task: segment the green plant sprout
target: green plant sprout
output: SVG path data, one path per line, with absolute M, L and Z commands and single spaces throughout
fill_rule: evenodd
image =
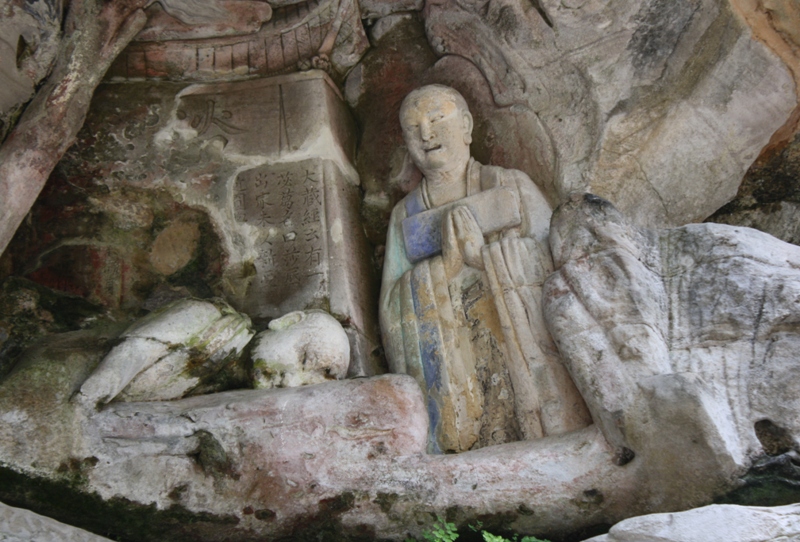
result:
M 446 522 L 442 517 L 438 516 L 432 528 L 422 534 L 423 540 L 427 542 L 455 542 L 459 536 L 455 524 Z M 482 523 L 478 521 L 477 526 L 469 525 L 470 529 L 476 532 L 480 531 L 485 542 L 550 542 L 533 536 L 525 536 L 521 538 L 516 534 L 510 539 L 490 533 L 482 528 Z M 417 540 L 409 537 L 405 539 L 405 542 L 417 542 Z

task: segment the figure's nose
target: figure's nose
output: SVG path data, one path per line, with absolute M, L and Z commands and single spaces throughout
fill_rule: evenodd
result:
M 419 124 L 420 130 L 420 136 L 422 140 L 426 142 L 430 140 L 432 136 L 430 123 L 424 120 Z

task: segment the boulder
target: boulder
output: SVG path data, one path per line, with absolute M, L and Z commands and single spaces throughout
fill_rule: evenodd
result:
M 553 214 L 550 241 L 557 270 L 545 283 L 544 317 L 569 371 L 601 430 L 617 449 L 621 462 L 636 460 L 642 470 L 642 489 L 657 506 L 673 509 L 702 504 L 721 493 L 759 457 L 796 453 L 800 436 L 800 361 L 796 354 L 800 341 L 800 248 L 753 229 L 715 224 L 697 224 L 662 230 L 644 230 L 631 225 L 608 201 L 589 194 L 575 194 Z
M 585 542 L 705 542 L 711 540 L 723 540 L 727 542 L 750 542 L 785 541 L 796 540 L 800 535 L 800 505 L 795 504 L 779 507 L 751 507 L 732 505 L 711 505 L 683 512 L 654 514 L 627 519 L 613 526 L 608 534 L 591 538 Z

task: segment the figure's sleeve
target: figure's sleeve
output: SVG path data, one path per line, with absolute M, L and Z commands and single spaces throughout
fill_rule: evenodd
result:
M 403 340 L 402 322 L 403 307 L 409 300 L 404 303 L 403 298 L 409 296 L 408 288 L 402 288 L 403 276 L 411 270 L 413 266 L 406 256 L 402 231 L 402 220 L 407 216 L 403 199 L 395 207 L 392 213 L 387 235 L 380 298 L 379 315 L 382 339 L 390 370 L 396 373 L 407 373 Z
M 500 240 L 487 244 L 482 251 L 485 269 L 503 331 L 509 360 L 507 365 L 515 394 L 515 408 L 520 428 L 526 439 L 565 433 L 590 424 L 590 418 L 581 397 L 561 362 L 547 330 L 542 311 L 542 285 L 553 269 L 548 240 L 548 234 L 551 210 L 542 193 L 524 173 L 514 170 L 505 170 L 503 185 L 516 190 L 519 197 L 521 224 L 519 229 L 510 230 Z
M 508 170 L 507 182 L 512 183 L 519 193 L 522 218 L 522 236 L 532 238 L 540 244 L 548 247 L 548 235 L 552 210 L 542 191 L 533 182 L 528 175 L 518 170 Z

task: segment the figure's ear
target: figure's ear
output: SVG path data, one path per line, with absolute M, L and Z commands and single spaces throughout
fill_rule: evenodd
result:
M 473 117 L 467 110 L 462 113 L 462 119 L 464 131 L 464 140 L 465 144 L 470 144 L 472 141 Z

